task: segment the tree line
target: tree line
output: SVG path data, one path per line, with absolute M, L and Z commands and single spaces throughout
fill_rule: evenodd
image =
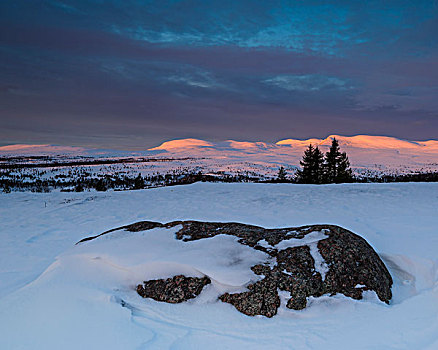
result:
M 115 174 L 96 177 L 77 176 L 75 179 L 65 180 L 56 180 L 52 178 L 42 180 L 38 179 L 31 181 L 23 181 L 19 178 L 13 179 L 8 179 L 0 178 L 0 192 L 8 193 L 14 190 L 37 192 L 47 193 L 54 189 L 59 189 L 63 192 L 81 192 L 91 190 L 101 191 L 114 190 L 133 190 L 166 186 L 170 186 L 190 184 L 197 182 L 259 182 L 261 178 L 245 173 L 236 175 L 222 174 L 204 174 L 199 171 L 197 172 L 175 172 L 171 173 L 141 176 L 140 172 L 136 177 L 125 176 Z

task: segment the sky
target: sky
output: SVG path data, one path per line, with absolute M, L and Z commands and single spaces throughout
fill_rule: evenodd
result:
M 0 4 L 0 145 L 19 143 L 43 143 L 137 150 L 156 146 L 167 140 L 189 137 L 215 141 L 228 139 L 273 142 L 286 138 L 323 138 L 331 134 L 349 135 L 364 134 L 391 136 L 411 140 L 438 139 L 438 0 L 386 1 L 256 1 L 242 0 L 134 1 L 2 0 Z

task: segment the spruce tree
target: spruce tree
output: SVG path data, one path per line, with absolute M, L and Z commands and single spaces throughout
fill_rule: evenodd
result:
M 286 181 L 286 177 L 287 173 L 283 166 L 282 165 L 279 169 L 277 177 L 277 181 L 281 182 L 285 182 Z
M 330 149 L 326 154 L 325 161 L 325 182 L 331 183 L 335 183 L 350 182 L 352 179 L 352 172 L 350 168 L 350 163 L 347 155 L 345 152 L 341 153 L 338 141 L 334 137 Z
M 313 154 L 312 171 L 313 181 L 310 183 L 319 184 L 325 183 L 324 182 L 324 154 L 320 151 L 318 147 L 316 147 Z
M 304 151 L 304 154 L 300 163 L 302 170 L 298 170 L 297 173 L 297 182 L 300 183 L 310 183 L 312 177 L 311 174 L 311 166 L 313 157 L 314 149 L 311 143 L 308 148 Z
M 323 183 L 324 179 L 324 156 L 317 146 L 315 149 L 311 144 L 305 151 L 302 159 L 300 162 L 302 169 L 297 171 L 297 182 L 301 183 L 318 184 Z
M 350 182 L 353 180 L 352 171 L 350 168 L 350 163 L 347 155 L 346 152 L 342 152 L 340 158 L 339 158 L 337 178 L 335 180 L 336 183 L 341 183 Z
M 334 138 L 333 137 L 332 144 L 329 150 L 326 154 L 325 163 L 325 178 L 326 182 L 331 183 L 335 182 L 338 176 L 338 165 L 341 155 L 341 154 L 338 141 Z

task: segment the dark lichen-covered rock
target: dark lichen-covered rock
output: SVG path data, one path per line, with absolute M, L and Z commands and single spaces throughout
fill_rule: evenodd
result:
M 238 310 L 247 315 L 263 315 L 272 318 L 280 305 L 279 290 L 288 292 L 290 296 L 286 304 L 288 308 L 299 310 L 307 306 L 307 298 L 311 296 L 318 297 L 324 294 L 333 295 L 339 293 L 355 299 L 361 299 L 363 291 L 374 290 L 381 301 L 388 303 L 392 296 L 391 290 L 392 279 L 384 264 L 370 245 L 361 237 L 336 225 L 313 225 L 298 227 L 271 229 L 237 223 L 226 223 L 187 221 L 176 221 L 164 224 L 156 222 L 143 221 L 108 231 L 101 235 L 121 229 L 134 232 L 152 229 L 158 227 L 167 228 L 182 226 L 176 233 L 176 238 L 185 242 L 193 241 L 221 235 L 231 235 L 239 238 L 239 243 L 267 253 L 269 259 L 251 267 L 252 271 L 260 278 L 247 286 L 247 291 L 232 294 L 228 293 L 219 296 L 219 300 L 232 304 Z M 139 285 L 137 289 L 140 295 L 162 301 L 176 303 L 196 297 L 210 280 L 207 276 L 201 279 L 179 275 L 171 279 L 146 281 L 144 285 Z M 308 243 L 304 237 L 313 232 L 321 233 L 320 239 Z M 291 247 L 279 243 L 289 239 L 303 240 L 303 245 L 295 244 Z M 98 236 L 83 239 L 81 242 L 99 237 Z M 322 262 L 325 270 L 321 271 Z
M 177 275 L 172 278 L 144 281 L 143 285 L 139 284 L 137 287 L 138 294 L 145 298 L 151 298 L 158 301 L 173 303 L 180 303 L 196 297 L 200 294 L 205 285 L 210 284 L 211 280 L 207 277 L 198 278 L 196 277 L 187 277 L 183 275 Z
M 219 298 L 221 301 L 229 303 L 235 306 L 237 310 L 249 316 L 262 315 L 267 317 L 271 317 L 275 315 L 280 304 L 280 299 L 278 295 L 276 281 L 270 278 L 264 278 L 264 279 L 248 286 L 249 291 L 247 292 L 231 294 L 227 293 L 223 294 Z
M 355 299 L 361 299 L 363 290 L 374 290 L 381 301 L 388 303 L 392 296 L 391 290 L 392 282 L 391 276 L 379 256 L 367 242 L 362 238 L 340 227 L 333 227 L 327 233 L 329 238 L 318 242 L 318 248 L 321 255 L 330 267 L 324 282 L 326 292 L 331 294 L 340 293 Z M 359 285 L 364 287 L 356 287 Z

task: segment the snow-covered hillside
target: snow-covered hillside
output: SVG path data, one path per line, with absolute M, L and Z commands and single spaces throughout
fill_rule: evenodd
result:
M 58 156 L 69 157 L 104 157 L 127 156 L 138 154 L 136 152 L 122 151 L 101 149 L 97 149 L 74 146 L 65 146 L 46 144 L 38 144 L 34 145 L 30 144 L 12 144 L 14 145 L 0 146 L 0 157 L 23 157 L 34 156 L 39 157 L 43 156 L 54 157 Z
M 436 349 L 438 344 L 438 237 L 436 230 L 438 223 L 438 183 L 324 185 L 320 186 L 283 184 L 218 184 L 198 183 L 192 185 L 126 192 L 68 193 L 56 192 L 39 194 L 18 192 L 0 195 L 0 267 L 0 349 L 171 349 L 243 349 Z M 372 294 L 360 302 L 341 296 L 311 299 L 307 308 L 299 312 L 283 308 L 274 318 L 244 316 L 231 306 L 213 299 L 214 291 L 207 289 L 195 300 L 174 306 L 142 298 L 135 293 L 135 285 L 147 278 L 164 277 L 183 270 L 196 274 L 196 269 L 210 266 L 212 274 L 230 285 L 238 284 L 255 277 L 248 275 L 249 257 L 245 252 L 245 247 L 237 244 L 232 237 L 217 237 L 190 243 L 182 252 L 181 242 L 172 239 L 172 232 L 157 230 L 148 234 L 123 232 L 81 245 L 74 244 L 82 238 L 98 234 L 109 229 L 141 220 L 165 222 L 190 219 L 208 221 L 235 221 L 267 227 L 283 227 L 322 223 L 340 225 L 364 237 L 382 257 L 394 279 L 393 298 L 389 306 L 377 301 Z M 218 268 L 228 255 L 234 255 L 236 263 L 229 274 Z M 212 246 L 221 251 L 218 255 L 207 254 Z
M 390 172 L 421 171 L 438 170 L 438 141 L 434 140 L 426 141 L 406 141 L 391 137 L 361 135 L 349 137 L 336 135 L 331 135 L 325 139 L 312 139 L 304 140 L 288 139 L 280 141 L 275 144 L 270 144 L 262 142 L 247 142 L 227 141 L 214 143 L 194 139 L 172 140 L 150 150 L 155 151 L 160 151 L 162 155 L 178 157 L 187 156 L 199 158 L 206 157 L 213 159 L 217 162 L 236 162 L 237 160 L 250 162 L 256 164 L 298 166 L 304 151 L 310 144 L 320 147 L 322 151 L 327 152 L 334 137 L 338 140 L 342 151 L 346 151 L 350 159 L 352 166 L 358 170 L 374 170 Z
M 169 163 L 158 165 L 163 171 L 186 166 L 193 168 L 201 168 L 208 172 L 223 171 L 234 173 L 245 171 L 252 171 L 267 175 L 278 170 L 279 165 L 292 169 L 298 167 L 304 151 L 309 144 L 317 145 L 325 152 L 330 147 L 333 137 L 338 140 L 342 151 L 346 151 L 354 168 L 359 172 L 369 170 L 390 173 L 398 172 L 400 173 L 416 171 L 438 171 L 438 140 L 420 141 L 408 141 L 390 137 L 362 135 L 349 137 L 336 135 L 331 135 L 325 139 L 313 139 L 303 140 L 289 139 L 280 141 L 276 143 L 227 141 L 219 142 L 211 142 L 194 139 L 185 139 L 168 141 L 155 148 L 139 152 L 119 151 L 89 149 L 81 147 L 68 147 L 44 145 L 13 145 L 0 147 L 0 157 L 23 156 L 60 156 L 71 157 L 75 156 L 90 157 L 146 157 L 169 158 L 192 158 L 184 162 Z

